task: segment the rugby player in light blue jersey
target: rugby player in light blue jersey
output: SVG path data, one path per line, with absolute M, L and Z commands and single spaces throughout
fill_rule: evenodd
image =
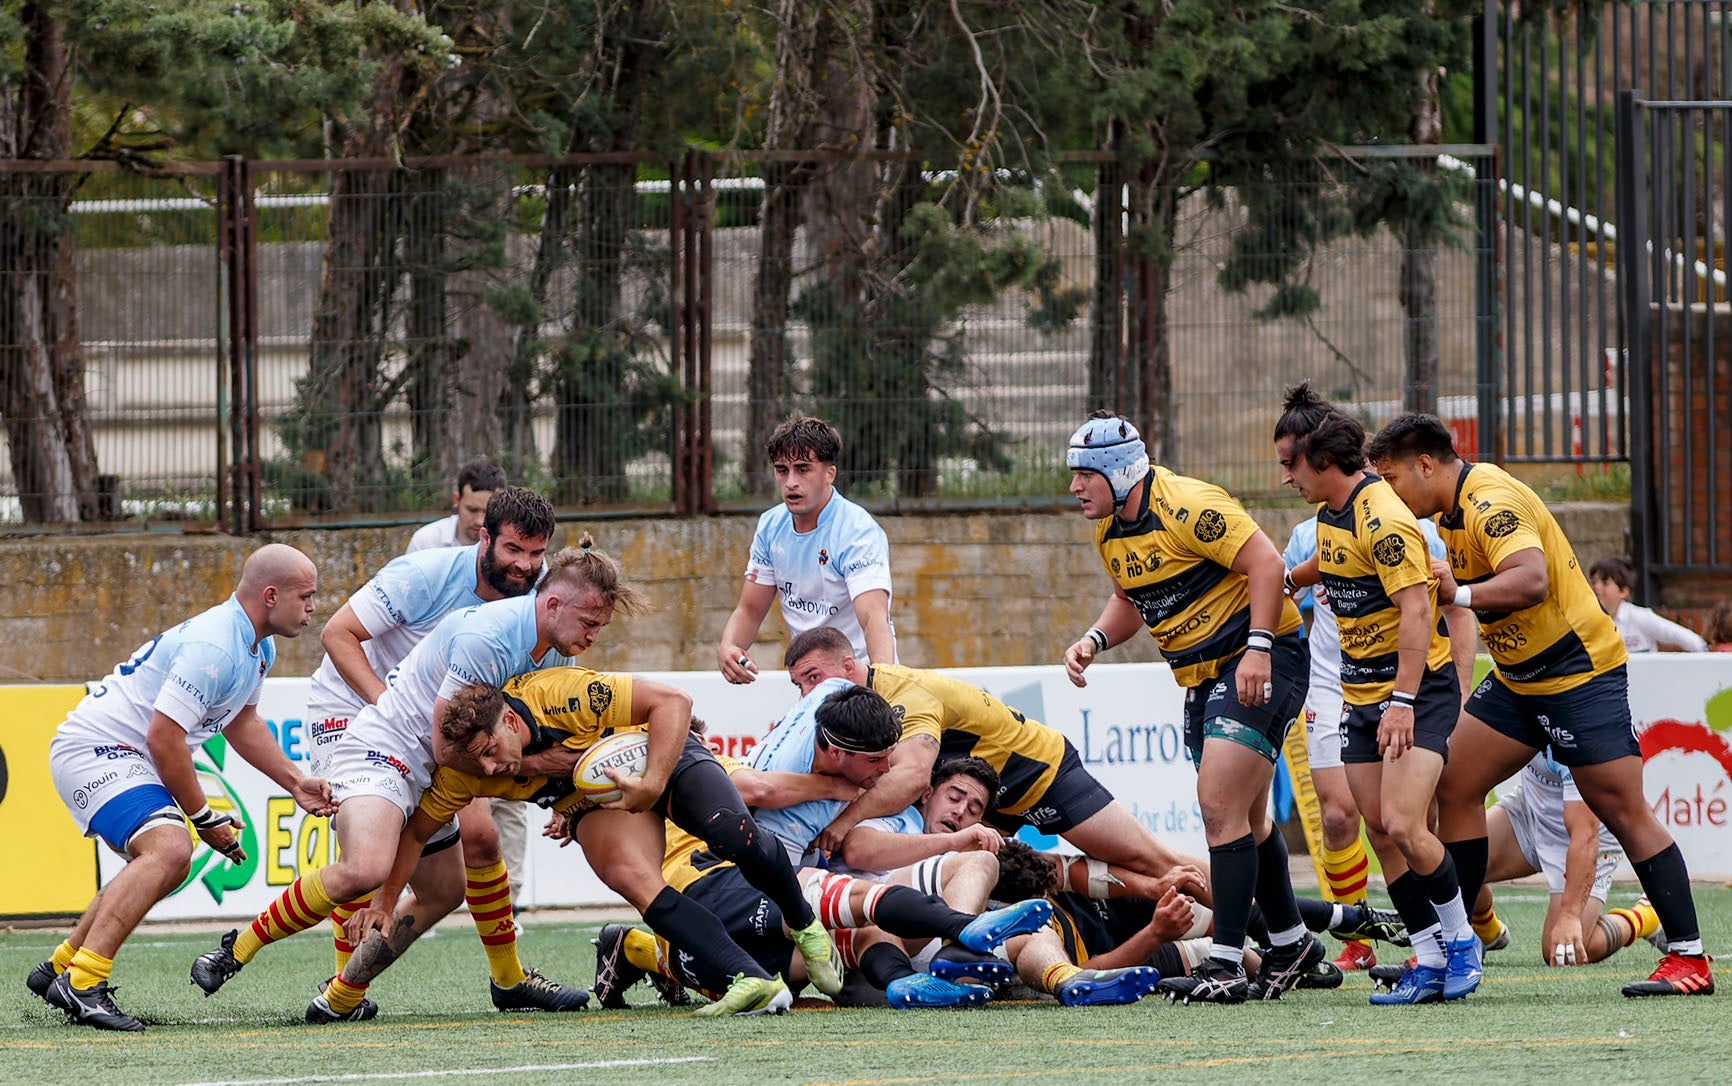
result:
M 276 657 L 273 636 L 297 637 L 311 620 L 317 577 L 313 562 L 292 547 L 271 543 L 250 554 L 234 593 L 227 601 L 147 641 L 75 707 L 51 742 L 49 762 L 54 784 L 81 832 L 101 839 L 129 861 L 91 903 L 67 940 L 27 978 L 28 987 L 77 1023 L 108 1030 L 140 1031 L 144 1024 L 115 1007 L 108 981 L 118 948 L 149 909 L 173 891 L 187 877 L 192 853 L 187 820 L 205 843 L 236 864 L 245 861 L 238 818 L 208 806 L 190 751 L 220 732 L 230 748 L 290 794 L 305 811 L 328 815 L 335 810 L 326 781 L 301 775 L 255 712 L 263 681 Z
M 510 677 L 543 667 L 564 665 L 589 648 L 618 608 L 637 614 L 643 602 L 608 556 L 589 549 L 564 548 L 547 562 L 547 572 L 533 595 L 487 603 L 448 614 L 397 666 L 383 695 L 354 719 L 330 756 L 332 791 L 346 806 L 333 825 L 342 849 L 337 862 L 301 877 L 246 929 L 225 936 L 220 947 L 195 960 L 192 979 L 208 994 L 215 992 L 265 945 L 316 925 L 341 902 L 355 902 L 379 887 L 390 872 L 404 824 L 430 782 L 435 768 L 435 730 L 449 696 L 468 684 L 501 684 Z M 521 968 L 509 914 L 485 907 L 477 920 L 489 958 L 492 1002 L 501 1009 L 575 1010 L 587 1003 L 587 994 Z M 310 1022 L 361 1020 L 369 1016 L 365 985 L 422 932 L 415 923 L 394 923 L 390 943 L 363 947 L 306 1012 Z M 428 892 L 460 890 L 468 880 L 455 859 L 436 854 L 426 862 L 445 867 Z M 569 773 L 576 759 L 551 754 L 545 768 L 526 758 L 523 773 Z
M 334 614 L 320 635 L 327 654 L 312 678 L 308 714 L 312 773 L 328 777 L 330 758 L 354 717 L 384 694 L 391 673 L 446 614 L 491 601 L 521 597 L 531 592 L 542 571 L 544 554 L 555 525 L 553 509 L 544 497 L 528 487 L 502 485 L 489 486 L 483 516 L 475 526 L 479 541 L 464 547 L 414 551 L 387 564 Z M 506 954 L 514 940 L 510 929 L 515 882 L 498 887 L 497 866 L 504 861 L 504 828 L 498 825 L 491 804 L 476 803 L 428 845 L 428 857 L 462 840 L 461 865 L 454 853 L 416 873 L 423 892 L 403 904 L 413 930 L 425 931 L 467 899 L 490 958 L 499 956 L 505 980 L 518 976 L 516 961 Z M 336 974 L 342 974 L 355 947 L 346 934 L 347 920 L 365 902 L 339 902 L 332 914 Z M 520 868 L 527 813 L 515 804 L 517 854 Z M 368 1018 L 377 1010 L 368 1000 L 355 1013 Z
M 749 652 L 772 602 L 778 598 L 790 637 L 821 626 L 833 627 L 846 635 L 857 658 L 876 664 L 896 663 L 893 625 L 889 618 L 891 579 L 887 536 L 869 513 L 833 490 L 841 444 L 838 433 L 820 419 L 794 415 L 777 428 L 765 445 L 783 502 L 762 514 L 753 538 L 740 601 L 726 623 L 716 652 L 721 673 L 730 683 L 751 683 L 758 672 Z

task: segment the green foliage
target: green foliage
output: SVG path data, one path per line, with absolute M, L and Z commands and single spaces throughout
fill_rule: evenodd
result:
M 1038 280 L 1047 259 L 1035 242 L 1013 232 L 965 225 L 934 203 L 921 201 L 909 207 L 896 236 L 901 243 L 863 278 L 863 297 L 852 301 L 834 281 L 809 287 L 797 298 L 792 311 L 812 327 L 813 397 L 844 440 L 839 468 L 851 484 L 885 485 L 894 477 L 897 493 L 906 497 L 926 496 L 936 491 L 938 460 L 961 455 L 992 471 L 1009 467 L 1005 439 L 948 394 L 972 372 L 958 318 L 966 307 L 991 303 L 1006 289 Z

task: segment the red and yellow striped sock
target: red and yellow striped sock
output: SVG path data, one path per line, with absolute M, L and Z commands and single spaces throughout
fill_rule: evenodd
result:
M 1042 989 L 1050 994 L 1056 995 L 1059 987 L 1070 979 L 1083 972 L 1080 968 L 1068 962 L 1060 962 L 1047 967 L 1040 975 L 1040 985 Z
M 62 942 L 54 951 L 50 959 L 56 974 L 64 972 L 69 968 L 79 948 L 72 945 L 69 940 Z
M 1493 907 L 1488 907 L 1483 912 L 1475 911 L 1471 918 L 1471 926 L 1476 936 L 1480 939 L 1481 943 L 1488 946 L 1496 940 L 1502 928 L 1502 923 L 1497 916 Z
M 244 964 L 250 962 L 263 946 L 316 926 L 332 913 L 336 905 L 326 893 L 322 883 L 322 870 L 318 870 L 295 881 L 246 927 L 242 929 L 234 944 L 232 951 L 236 960 Z
M 346 929 L 346 923 L 351 916 L 371 903 L 373 893 L 369 893 L 351 902 L 341 903 L 335 906 L 331 913 L 335 959 L 335 975 L 340 977 L 357 947 L 349 940 Z
M 1344 904 L 1359 904 L 1366 899 L 1369 868 L 1369 862 L 1361 841 L 1356 839 L 1346 848 L 1338 850 L 1324 847 L 1322 861 L 1325 874 L 1325 894 L 1331 900 Z
M 1619 918 L 1630 927 L 1630 936 L 1620 946 L 1631 946 L 1638 938 L 1645 938 L 1653 933 L 1659 926 L 1658 918 L 1652 907 L 1645 899 L 1627 908 L 1617 908 L 1608 910 L 1606 915 Z
M 327 986 L 323 993 L 327 1004 L 334 1013 L 340 1015 L 347 1015 L 358 1007 L 364 998 L 368 985 L 364 983 L 357 985 L 351 985 L 338 975 Z
M 466 902 L 487 956 L 493 983 L 502 988 L 511 988 L 522 983 L 526 976 L 516 950 L 516 932 L 511 905 L 509 881 L 505 865 L 501 859 L 486 867 L 466 867 Z
M 96 954 L 87 948 L 79 948 L 70 961 L 68 970 L 72 987 L 85 992 L 110 978 L 113 966 L 113 960 Z

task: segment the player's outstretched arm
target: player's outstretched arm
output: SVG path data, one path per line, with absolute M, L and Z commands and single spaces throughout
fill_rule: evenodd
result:
M 420 860 L 422 851 L 429 839 L 444 823 L 418 808 L 407 821 L 402 832 L 390 874 L 372 897 L 367 907 L 354 913 L 346 924 L 349 938 L 353 945 L 360 946 L 371 930 L 378 930 L 384 938 L 390 936 L 396 904 Z
M 919 734 L 901 740 L 892 753 L 888 768 L 882 777 L 841 812 L 812 844 L 828 854 L 840 851 L 849 832 L 864 820 L 898 813 L 919 800 L 928 786 L 939 749 L 937 741 L 929 735 Z
M 1111 969 L 1147 964 L 1148 960 L 1159 947 L 1182 937 L 1189 928 L 1192 920 L 1192 903 L 1190 899 L 1174 890 L 1169 890 L 1160 900 L 1148 925 L 1134 933 L 1122 944 L 1102 954 L 1090 956 L 1087 966 L 1092 969 Z
M 349 688 L 369 704 L 375 704 L 387 686 L 374 672 L 365 654 L 363 643 L 372 637 L 355 613 L 349 603 L 345 602 L 324 626 L 320 634 L 321 645 L 329 656 L 333 665 Z
M 1076 686 L 1085 688 L 1086 682 L 1083 673 L 1100 652 L 1131 639 L 1142 627 L 1141 615 L 1122 590 L 1115 589 L 1090 631 L 1079 638 L 1066 649 L 1062 660 L 1068 679 Z
M 862 592 L 852 598 L 856 617 L 860 624 L 866 643 L 869 662 L 873 664 L 893 664 L 897 661 L 889 617 L 889 592 L 881 589 L 871 589 Z
M 749 651 L 775 598 L 775 586 L 748 581 L 743 585 L 739 602 L 725 624 L 717 650 L 719 670 L 728 682 L 736 684 L 750 683 L 756 678 L 757 668 L 750 656 Z
M 840 856 L 849 867 L 863 871 L 890 871 L 950 852 L 984 851 L 996 854 L 1003 841 L 1002 835 L 989 827 L 979 824 L 949 833 L 923 834 L 891 832 L 871 826 L 856 826 L 844 839 Z
M 255 706 L 249 706 L 224 728 L 223 735 L 230 748 L 292 796 L 303 810 L 316 815 L 329 816 L 337 810 L 328 782 L 322 779 L 305 776 L 283 752 L 279 743 L 258 715 Z
M 1582 919 L 1587 908 L 1599 856 L 1600 822 L 1585 802 L 1566 801 L 1562 804 L 1565 827 L 1569 836 L 1565 859 L 1565 883 L 1555 921 L 1542 949 L 1549 963 L 1555 966 L 1573 966 L 1590 964 L 1587 941 Z
M 859 796 L 861 790 L 845 778 L 829 774 L 770 771 L 743 768 L 730 773 L 730 779 L 748 806 L 766 809 L 781 809 L 812 801 L 831 801 L 850 802 Z

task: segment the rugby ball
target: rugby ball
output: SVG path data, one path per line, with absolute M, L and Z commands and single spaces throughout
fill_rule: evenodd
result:
M 622 775 L 640 776 L 647 770 L 648 746 L 646 733 L 642 730 L 621 731 L 601 739 L 584 752 L 574 768 L 572 778 L 576 793 L 592 803 L 604 804 L 621 798 L 622 792 L 604 770 L 611 768 Z

